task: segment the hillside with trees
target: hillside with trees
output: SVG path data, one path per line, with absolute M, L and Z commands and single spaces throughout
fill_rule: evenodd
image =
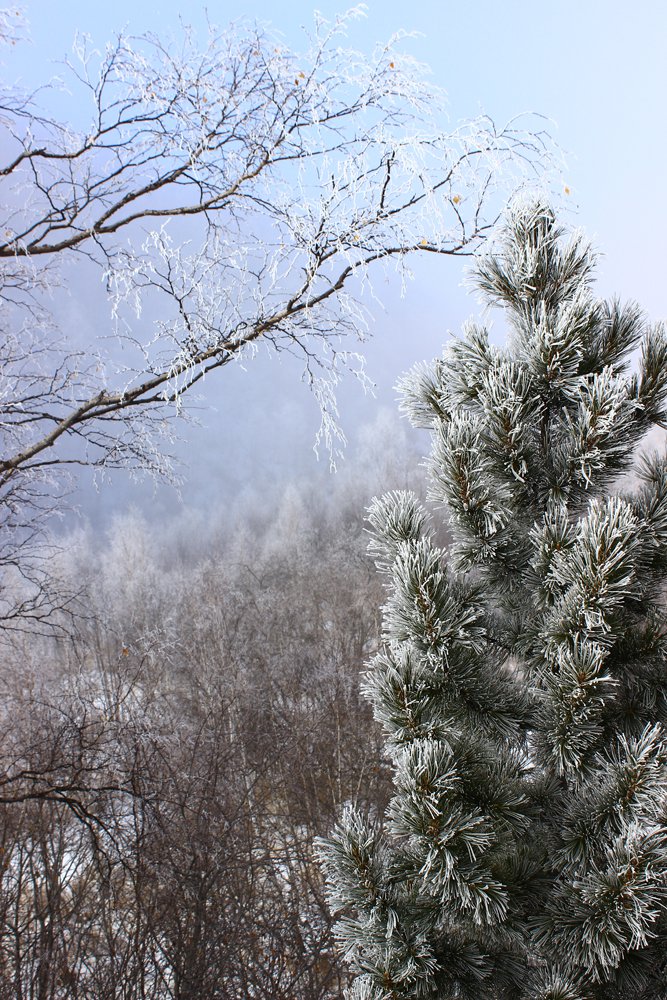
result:
M 342 802 L 353 802 L 378 819 L 387 803 L 388 775 L 372 713 L 359 692 L 359 674 L 376 641 L 382 589 L 366 551 L 364 504 L 372 493 L 422 478 L 412 443 L 394 420 L 367 430 L 359 457 L 368 473 L 363 481 L 357 474 L 291 485 L 268 510 L 266 494 L 246 497 L 242 509 L 204 523 L 196 517 L 155 526 L 136 513 L 116 520 L 104 541 L 88 530 L 65 540 L 57 574 L 60 588 L 76 597 L 76 618 L 66 615 L 56 631 L 44 636 L 11 631 L 0 656 L 3 697 L 0 713 L 0 962 L 3 998 L 150 998 L 251 997 L 313 1000 L 340 995 L 346 975 L 335 957 L 329 913 L 313 840 L 330 832 Z M 376 735 L 360 749 L 359 732 Z M 166 531 L 172 544 L 159 544 Z

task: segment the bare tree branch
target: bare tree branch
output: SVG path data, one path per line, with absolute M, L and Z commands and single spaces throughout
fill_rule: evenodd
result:
M 495 220 L 505 191 L 538 176 L 553 153 L 549 137 L 537 121 L 511 122 L 500 130 L 486 117 L 442 133 L 442 98 L 403 49 L 400 35 L 365 59 L 339 47 L 340 38 L 360 9 L 331 24 L 320 19 L 303 56 L 290 52 L 268 32 L 248 25 L 211 33 L 203 48 L 187 29 L 177 46 L 150 35 L 138 39 L 119 37 L 100 54 L 81 40 L 68 70 L 79 91 L 73 123 L 60 122 L 38 107 L 37 100 L 8 91 L 0 96 L 0 116 L 8 138 L 0 185 L 7 211 L 0 237 L 1 374 L 0 379 L 0 501 L 34 509 L 35 492 L 45 500 L 67 469 L 82 464 L 101 469 L 126 468 L 169 475 L 170 424 L 183 410 L 183 397 L 209 373 L 255 353 L 260 345 L 297 354 L 323 413 L 318 439 L 333 452 L 337 441 L 335 387 L 348 370 L 364 379 L 362 355 L 345 344 L 365 338 L 369 317 L 359 293 L 377 268 L 394 262 L 403 281 L 411 254 L 467 255 L 473 252 Z M 67 286 L 75 261 L 83 276 L 92 265 L 105 275 L 112 333 L 124 344 L 122 365 L 103 339 L 83 352 L 73 350 L 49 313 L 48 295 L 59 282 Z

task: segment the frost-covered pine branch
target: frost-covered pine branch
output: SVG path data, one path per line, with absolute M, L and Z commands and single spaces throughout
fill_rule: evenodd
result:
M 488 302 L 502 307 L 510 331 L 506 347 L 493 346 L 484 328 L 471 324 L 431 367 L 419 366 L 402 381 L 404 408 L 417 424 L 432 431 L 431 499 L 447 510 L 453 541 L 444 551 L 434 544 L 428 514 L 412 493 L 394 493 L 374 502 L 370 510 L 371 548 L 388 580 L 381 651 L 370 664 L 365 683 L 394 768 L 395 794 L 383 823 L 366 821 L 349 808 L 323 851 L 343 949 L 356 976 L 349 997 L 511 1000 L 660 1000 L 667 985 L 667 453 L 646 458 L 630 480 L 618 478 L 632 469 L 644 433 L 667 418 L 667 338 L 662 328 L 648 325 L 637 306 L 600 302 L 592 292 L 595 256 L 580 234 L 567 238 L 546 204 L 516 202 L 499 239 L 476 263 L 476 281 Z

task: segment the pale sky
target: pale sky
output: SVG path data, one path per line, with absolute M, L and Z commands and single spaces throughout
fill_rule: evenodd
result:
M 636 299 L 654 320 L 667 318 L 667 286 L 663 276 L 665 232 L 667 228 L 667 188 L 665 184 L 667 68 L 667 5 L 654 0 L 638 0 L 633 4 L 611 0 L 556 0 L 543 4 L 521 0 L 414 0 L 409 4 L 388 0 L 368 3 L 368 15 L 350 30 L 349 45 L 365 51 L 400 28 L 418 33 L 405 48 L 431 67 L 434 81 L 448 91 L 451 124 L 486 111 L 499 123 L 528 110 L 544 115 L 567 160 L 562 183 L 569 188 L 567 222 L 583 227 L 602 254 L 599 293 Z M 185 6 L 182 0 L 111 0 L 27 0 L 22 6 L 29 21 L 31 42 L 14 47 L 4 61 L 8 79 L 22 78 L 28 87 L 37 85 L 58 71 L 55 62 L 67 54 L 76 31 L 86 32 L 101 47 L 117 31 L 179 33 L 179 18 L 203 29 L 205 21 L 202 5 Z M 412 363 L 437 354 L 448 331 L 458 331 L 462 320 L 477 313 L 477 303 L 462 290 L 463 262 L 443 260 L 436 281 L 430 268 L 419 269 L 404 301 L 388 289 L 386 314 L 378 313 L 375 342 L 368 353 L 371 370 L 378 380 L 380 403 L 392 402 L 395 377 Z M 307 1 L 227 0 L 207 4 L 209 19 L 220 27 L 241 16 L 267 21 L 284 33 L 286 44 L 298 50 L 303 44 L 301 25 L 312 24 L 313 3 Z M 288 450 L 306 460 L 317 423 L 305 431 L 294 429 L 293 395 L 301 388 L 277 383 L 270 417 L 266 413 L 265 389 L 249 375 L 239 385 L 248 409 L 236 430 L 238 436 L 263 434 L 262 419 L 276 421 L 278 410 L 284 415 L 284 435 L 295 434 Z M 327 18 L 347 9 L 345 3 L 323 0 L 317 6 Z M 375 403 L 366 401 L 345 420 L 372 419 Z M 197 438 L 195 448 L 211 448 L 216 433 L 210 429 Z M 226 400 L 234 400 L 235 387 L 230 377 Z M 260 443 L 254 453 L 257 463 L 263 461 Z
M 639 298 L 651 314 L 667 314 L 660 253 L 667 216 L 667 190 L 665 182 L 667 71 L 667 5 L 654 0 L 639 0 L 632 4 L 615 0 L 557 0 L 545 4 L 519 0 L 415 0 L 411 3 L 370 0 L 366 20 L 354 24 L 349 44 L 364 50 L 401 28 L 419 33 L 406 47 L 431 67 L 434 81 L 448 90 L 452 122 L 485 111 L 500 122 L 522 111 L 537 111 L 552 120 L 554 134 L 567 155 L 567 181 L 578 220 L 606 255 L 605 280 L 615 292 Z M 205 6 L 212 22 L 222 25 L 242 16 L 268 21 L 285 34 L 286 43 L 298 49 L 303 37 L 300 25 L 311 25 L 314 8 L 331 18 L 349 6 L 336 0 L 314 3 L 310 0 L 237 0 L 187 5 L 181 0 L 57 0 L 29 0 L 22 4 L 30 23 L 32 44 L 15 49 L 5 71 L 30 75 L 35 84 L 49 76 L 49 65 L 67 54 L 76 30 L 86 32 L 101 46 L 118 30 L 179 32 L 179 19 L 203 27 Z

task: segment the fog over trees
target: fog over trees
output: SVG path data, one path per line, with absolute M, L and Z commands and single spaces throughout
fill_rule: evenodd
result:
M 40 637 L 13 632 L 3 648 L 0 792 L 2 851 L 0 962 L 7 997 L 327 997 L 339 995 L 345 976 L 334 955 L 329 913 L 312 841 L 332 828 L 341 802 L 351 800 L 377 817 L 387 801 L 387 770 L 369 708 L 359 694 L 359 671 L 375 645 L 382 588 L 366 553 L 363 508 L 367 497 L 379 489 L 404 487 L 422 475 L 414 449 L 392 421 L 366 433 L 366 478 L 337 476 L 325 494 L 318 484 L 293 484 L 273 509 L 260 494 L 233 518 L 151 525 L 138 514 L 117 519 L 104 540 L 86 531 L 68 539 L 57 569 L 62 588 L 76 593 L 79 614 L 59 634 Z M 360 751 L 359 731 L 371 736 Z

